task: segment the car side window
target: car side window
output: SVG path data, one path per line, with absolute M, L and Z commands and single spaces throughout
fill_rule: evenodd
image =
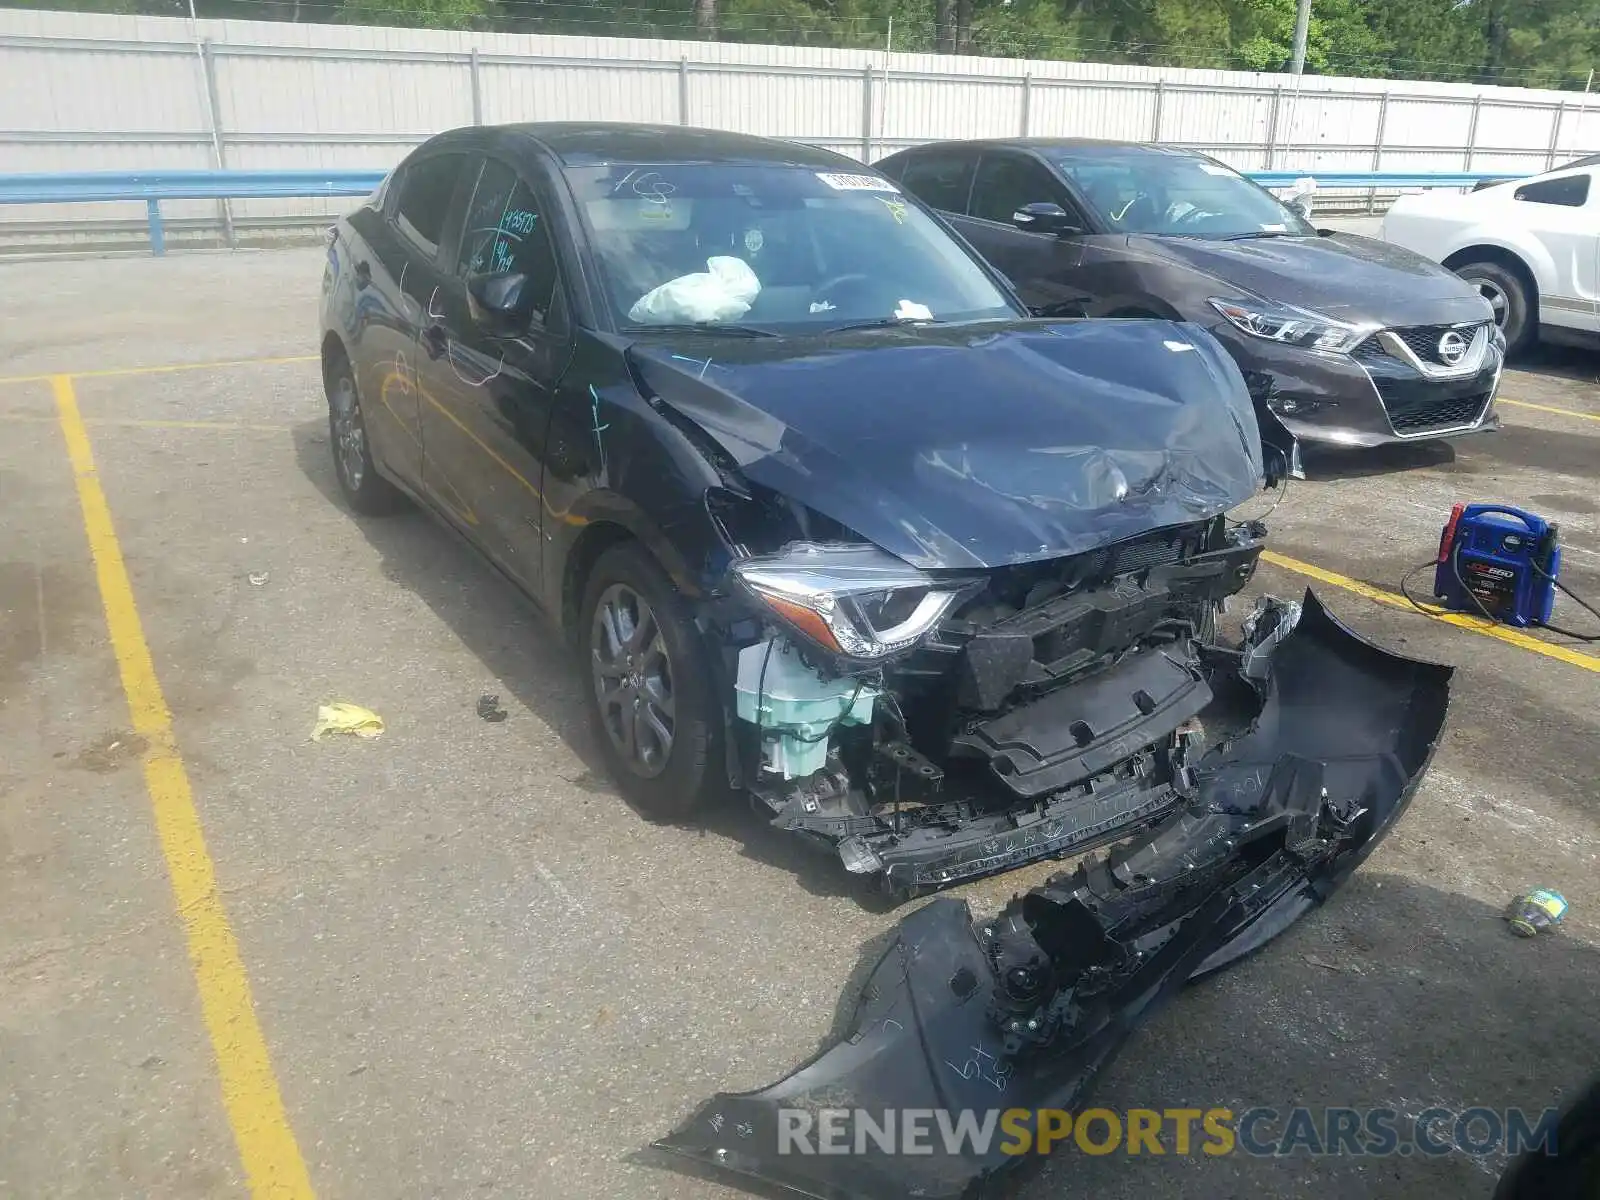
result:
M 986 153 L 979 164 L 972 199 L 972 216 L 1009 224 L 1015 212 L 1028 203 L 1055 203 L 1072 212 L 1063 187 L 1043 165 L 1030 158 L 1010 153 Z
M 400 231 L 426 253 L 436 254 L 459 175 L 465 164 L 465 156 L 461 154 L 443 154 L 407 165 L 399 181 L 400 191 L 396 205 L 395 220 Z
M 533 307 L 542 319 L 548 315 L 556 289 L 557 276 L 553 249 L 546 224 L 533 191 L 508 164 L 491 158 L 484 160 L 467 207 L 456 271 L 462 278 L 487 274 L 519 273 L 527 277 L 534 298 Z
M 1514 194 L 1516 200 L 1544 204 L 1574 207 L 1580 207 L 1587 203 L 1590 185 L 1590 174 L 1580 174 L 1535 182 L 1517 188 Z
M 936 210 L 958 214 L 966 213 L 967 199 L 973 175 L 973 162 L 969 156 L 934 153 L 914 156 L 905 166 L 900 182 L 905 189 Z

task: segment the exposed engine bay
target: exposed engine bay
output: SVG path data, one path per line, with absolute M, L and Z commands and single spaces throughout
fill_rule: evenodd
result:
M 1147 767 L 1142 732 L 1128 738 L 1127 775 L 1146 769 L 1176 796 L 1168 811 L 1101 861 L 1085 863 L 1016 898 L 994 918 L 974 923 L 964 901 L 937 898 L 902 920 L 857 998 L 851 1034 L 785 1079 L 759 1092 L 716 1095 L 658 1147 L 822 1200 L 962 1200 L 1027 1159 L 994 1142 L 949 1144 L 934 1136 L 919 1153 L 899 1153 L 891 1121 L 919 1113 L 937 1116 L 939 1128 L 1021 1112 L 1030 1131 L 1042 1110 L 1078 1110 L 1091 1081 L 1137 1025 L 1169 1001 L 1183 985 L 1256 950 L 1324 900 L 1365 860 L 1407 807 L 1439 741 L 1448 705 L 1451 669 L 1390 654 L 1348 631 L 1308 592 L 1298 605 L 1263 597 L 1246 622 L 1243 643 L 1189 654 L 1171 645 L 1123 649 L 1104 679 L 1153 653 L 1193 669 L 1212 697 L 1201 718 L 1238 731 L 1172 767 L 1175 730 L 1158 736 Z M 844 1130 L 847 1153 L 793 1152 L 818 1130 Z M 1173 715 L 1189 708 L 1198 694 L 1175 689 Z M 1097 686 L 1093 675 L 1044 699 Z M 972 740 L 974 730 L 959 720 L 957 737 Z
M 1222 516 L 1156 531 L 1081 554 L 973 572 L 922 572 L 867 544 L 791 541 L 775 554 L 744 556 L 732 568 L 738 586 L 770 619 L 730 626 L 721 636 L 734 693 L 731 743 L 738 751 L 741 782 L 772 822 L 837 854 L 845 868 L 904 894 L 931 889 L 1049 857 L 1074 854 L 1151 827 L 1196 793 L 1191 761 L 1206 739 L 1197 715 L 1212 701 L 1216 613 L 1252 577 L 1267 532 L 1259 522 L 1232 524 Z

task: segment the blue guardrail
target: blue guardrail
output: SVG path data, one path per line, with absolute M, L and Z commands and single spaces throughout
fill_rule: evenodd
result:
M 160 206 L 162 200 L 244 198 L 301 198 L 327 196 L 363 196 L 373 192 L 387 172 L 375 170 L 330 171 L 326 170 L 162 170 L 154 171 L 0 175 L 0 204 L 71 203 L 105 201 L 145 201 L 152 254 L 165 253 L 164 227 Z M 1310 176 L 1320 188 L 1471 187 L 1484 178 L 1504 179 L 1510 175 L 1486 173 L 1413 173 L 1290 170 L 1243 172 L 1249 178 L 1267 187 L 1283 187 Z

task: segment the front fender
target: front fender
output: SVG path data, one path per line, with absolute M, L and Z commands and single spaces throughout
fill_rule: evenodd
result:
M 1504 227 L 1485 222 L 1481 222 L 1462 231 L 1450 244 L 1449 252 L 1441 257 L 1445 261 L 1463 251 L 1479 247 L 1490 247 L 1516 256 L 1528 267 L 1541 293 L 1560 292 L 1558 271 L 1553 258 L 1538 239 L 1529 235 L 1506 235 Z
M 706 491 L 728 481 L 677 416 L 641 396 L 628 373 L 587 371 L 581 358 L 563 385 L 565 398 L 553 422 L 545 475 L 546 602 L 552 612 L 565 613 L 573 565 L 584 561 L 590 538 L 620 531 L 644 544 L 684 595 L 699 597 L 715 584 L 725 564 L 727 548 L 706 508 Z
M 603 525 L 617 527 L 647 547 L 683 594 L 699 599 L 712 585 L 720 573 L 711 568 L 723 546 L 707 514 L 703 498 L 683 498 L 666 508 L 647 510 L 624 495 L 605 489 L 598 489 L 587 493 L 576 502 L 566 516 L 575 529 L 586 530 Z

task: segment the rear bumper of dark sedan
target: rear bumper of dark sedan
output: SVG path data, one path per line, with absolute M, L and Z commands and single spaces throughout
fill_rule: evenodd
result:
M 1354 447 L 1369 447 L 1395 442 L 1451 437 L 1493 431 L 1500 426 L 1495 404 L 1503 362 L 1503 352 L 1498 344 L 1489 346 L 1477 370 L 1450 378 L 1431 378 L 1400 357 L 1386 352 L 1375 340 L 1352 356 L 1321 353 L 1283 345 L 1242 334 L 1224 324 L 1211 330 L 1227 347 L 1243 373 L 1254 399 L 1274 413 L 1299 440 Z

